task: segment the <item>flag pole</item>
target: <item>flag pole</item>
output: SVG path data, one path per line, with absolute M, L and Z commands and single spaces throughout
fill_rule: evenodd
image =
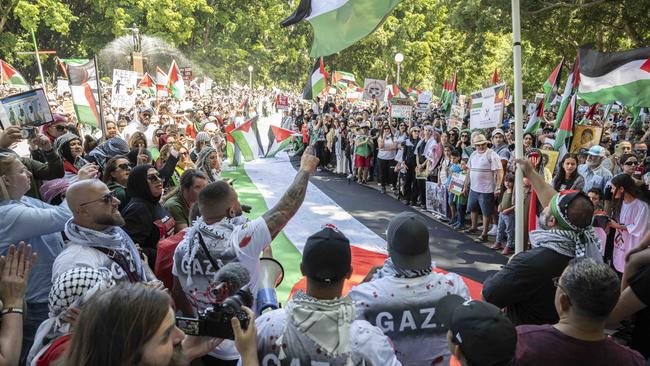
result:
M 520 24 L 520 0 L 511 0 L 512 18 L 513 46 L 514 92 L 515 116 L 515 157 L 518 159 L 523 159 L 523 122 L 522 99 L 521 43 Z M 518 253 L 524 250 L 524 228 L 528 226 L 524 222 L 524 215 L 526 208 L 524 204 L 523 177 L 523 171 L 516 168 L 515 176 L 515 252 Z
M 97 84 L 98 97 L 99 111 L 99 118 L 100 116 L 99 126 L 102 132 L 102 137 L 106 137 L 106 127 L 104 122 L 103 107 L 103 96 L 101 88 L 100 73 L 97 60 L 97 55 L 95 54 L 93 58 L 95 68 Z
M 40 75 L 42 87 L 47 97 L 47 91 L 46 84 L 44 76 L 41 62 L 38 48 L 34 30 L 32 29 L 31 28 L 31 33 L 34 45 L 36 58 Z

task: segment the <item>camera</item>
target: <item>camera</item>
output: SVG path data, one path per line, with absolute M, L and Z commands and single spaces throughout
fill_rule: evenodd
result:
M 179 328 L 184 331 L 186 335 L 203 336 L 234 340 L 234 334 L 231 323 L 231 318 L 236 317 L 239 321 L 242 329 L 247 329 L 250 319 L 246 313 L 240 308 L 243 306 L 252 307 L 253 303 L 253 297 L 250 291 L 246 287 L 238 290 L 235 294 L 225 299 L 221 304 L 217 304 L 204 310 L 199 312 L 198 318 L 180 317 L 176 317 L 176 323 Z
M 36 128 L 34 127 L 21 127 L 20 134 L 21 132 L 21 137 L 24 139 L 32 139 L 36 137 Z

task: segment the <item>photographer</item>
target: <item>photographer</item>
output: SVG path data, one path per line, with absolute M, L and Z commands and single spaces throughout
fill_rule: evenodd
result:
M 192 360 L 205 354 L 221 342 L 221 339 L 186 336 L 176 325 L 170 297 L 165 293 L 139 285 L 120 285 L 94 295 L 83 308 L 77 320 L 68 351 L 64 356 L 63 365 L 70 366 L 92 365 L 97 366 L 134 365 L 188 365 Z M 237 320 L 232 322 L 237 339 L 237 346 L 242 352 L 244 366 L 256 366 L 257 362 L 249 350 L 254 347 L 256 329 L 253 321 L 244 331 Z M 247 308 L 243 308 L 252 319 L 254 314 Z M 106 329 L 111 329 L 111 337 L 106 337 Z
M 42 135 L 38 135 L 30 141 L 30 145 L 34 145 L 43 152 L 46 162 L 45 164 L 39 161 L 25 157 L 20 157 L 21 161 L 30 172 L 33 178 L 30 183 L 30 187 L 26 195 L 37 199 L 41 198 L 39 191 L 41 181 L 62 178 L 65 173 L 63 160 L 53 148 L 52 143 L 48 138 Z M 15 154 L 11 147 L 19 142 L 23 139 L 20 127 L 16 126 L 11 126 L 0 132 L 0 153 L 8 153 Z
M 218 283 L 217 278 L 217 271 L 226 264 L 233 262 L 240 262 L 250 274 L 250 288 L 255 297 L 257 293 L 260 268 L 259 256 L 264 251 L 270 251 L 271 242 L 298 210 L 304 200 L 310 174 L 315 170 L 319 160 L 313 154 L 312 148 L 307 148 L 301 159 L 301 166 L 293 183 L 275 206 L 260 217 L 248 222 L 242 215 L 242 208 L 235 190 L 227 183 L 223 181 L 211 183 L 199 192 L 198 203 L 201 217 L 195 221 L 183 240 L 175 250 L 172 272 L 175 276 L 173 292 L 177 306 L 184 314 L 189 316 L 206 309 L 217 301 L 212 291 Z M 211 354 L 221 359 L 233 361 L 239 358 L 231 342 L 227 341 Z

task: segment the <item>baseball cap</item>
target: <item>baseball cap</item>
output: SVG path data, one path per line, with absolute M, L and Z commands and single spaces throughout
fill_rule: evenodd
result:
M 604 157 L 605 155 L 605 150 L 602 146 L 596 145 L 590 148 L 587 153 L 588 155 L 595 156 Z
M 387 231 L 388 252 L 394 264 L 401 269 L 422 270 L 431 269 L 431 255 L 429 247 L 429 233 L 425 222 L 418 214 L 409 212 L 402 212 L 396 216 L 390 221 Z
M 492 132 L 491 137 L 493 137 L 497 134 L 500 134 L 504 136 L 505 135 L 503 130 L 499 128 L 496 129 Z
M 514 358 L 517 342 L 517 332 L 510 320 L 495 306 L 489 303 L 475 300 L 467 300 L 457 295 L 448 295 L 437 301 L 435 319 L 452 332 L 452 342 L 459 345 L 464 357 L 473 365 L 501 365 L 506 364 Z
M 337 282 L 345 277 L 349 272 L 351 268 L 351 252 L 349 240 L 337 229 L 332 225 L 328 225 L 318 232 L 310 236 L 307 240 L 303 250 L 302 261 L 302 268 L 305 274 L 309 279 L 319 281 L 317 282 L 332 283 Z

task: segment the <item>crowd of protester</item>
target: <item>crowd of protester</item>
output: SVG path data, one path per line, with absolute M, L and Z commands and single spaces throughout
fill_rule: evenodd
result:
M 404 119 L 390 118 L 390 107 L 380 102 L 354 103 L 332 96 L 308 103 L 290 95 L 287 105 L 277 103 L 284 91 L 218 87 L 204 95 L 191 91 L 184 100 L 139 96 L 131 110 L 110 107 L 110 91 L 103 95 L 105 132 L 90 129 L 62 110 L 70 95 L 52 97 L 53 122 L 41 127 L 36 137 L 24 141 L 20 126 L 9 126 L 0 132 L 0 294 L 2 317 L 0 332 L 0 365 L 234 365 L 325 364 L 348 365 L 644 365 L 649 357 L 650 239 L 648 232 L 648 190 L 650 162 L 647 158 L 648 118 L 631 129 L 632 118 L 619 114 L 587 120 L 586 124 L 604 128 L 601 142 L 564 155 L 556 167 L 546 165 L 541 151 L 552 148 L 554 114 L 547 114 L 539 130 L 524 137 L 525 160 L 514 158 L 514 120 L 507 114 L 497 128 L 471 131 L 468 119 L 450 121 L 434 102 L 430 111 Z M 526 233 L 526 249 L 483 283 L 483 301 L 473 300 L 461 276 L 433 271 L 428 227 L 420 212 L 395 215 L 387 227 L 388 259 L 344 296 L 342 287 L 352 272 L 350 243 L 343 231 L 316 222 L 304 246 L 300 267 L 307 285 L 279 309 L 255 316 L 249 307 L 242 307 L 251 320 L 247 325 L 231 318 L 234 340 L 187 335 L 176 326 L 175 316 L 195 317 L 236 292 L 232 283 L 220 287 L 218 271 L 233 262 L 241 265 L 247 274 L 246 286 L 255 296 L 260 287 L 260 256 L 272 257 L 271 243 L 303 203 L 310 175 L 317 171 L 342 175 L 355 184 L 373 184 L 411 206 L 426 208 L 427 183 L 449 188 L 453 174 L 466 173 L 460 191 L 445 193 L 446 216 L 438 217 L 456 230 L 478 235 L 477 243 L 496 238 L 491 248 L 510 256 L 514 251 L 514 191 L 524 189 L 526 214 L 538 218 Z M 233 185 L 221 176 L 238 157 L 228 155 L 226 129 L 231 122 L 238 126 L 251 116 L 282 113 L 281 126 L 296 132 L 289 154 L 301 157 L 295 179 L 277 204 L 261 216 L 250 221 Z M 524 187 L 514 185 L 514 169 L 523 169 Z M 2 89 L 2 97 L 16 90 Z

